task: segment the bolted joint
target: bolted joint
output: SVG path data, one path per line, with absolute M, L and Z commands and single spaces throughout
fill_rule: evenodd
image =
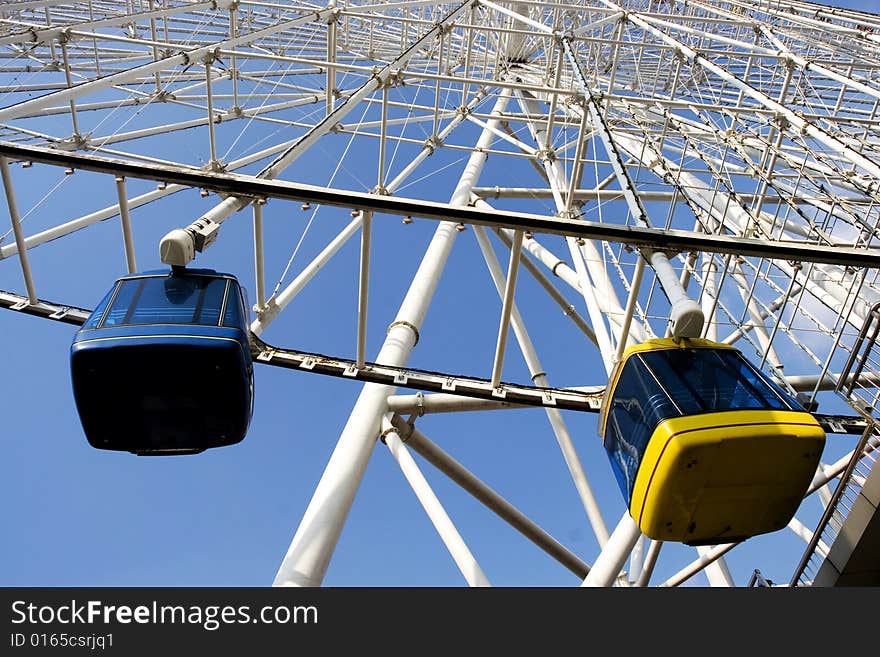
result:
M 554 149 L 550 148 L 537 150 L 535 154 L 536 159 L 540 162 L 554 162 L 557 158 L 556 154 Z
M 253 309 L 257 316 L 258 321 L 265 326 L 266 325 L 275 319 L 282 309 L 277 304 L 274 296 L 266 300 L 263 306 L 259 307 L 255 304 Z
M 219 60 L 219 47 L 207 51 L 198 57 L 197 61 L 207 66 Z
M 565 97 L 562 102 L 564 106 L 575 108 L 586 108 L 587 104 L 586 98 L 583 94 L 577 93 Z M 603 92 L 601 90 L 597 90 L 591 94 L 591 98 L 601 100 Z
M 374 77 L 378 80 L 380 89 L 388 89 L 400 86 L 404 86 L 405 82 L 404 81 L 403 71 L 400 69 L 389 69 L 384 74 L 380 73 L 374 73 Z
M 203 167 L 204 170 L 216 173 L 221 173 L 226 170 L 227 164 L 219 160 L 213 159 L 207 163 Z
M 27 31 L 32 35 L 32 39 L 36 44 L 43 45 L 47 45 L 56 40 L 60 43 L 67 43 L 61 40 L 64 38 L 64 33 L 70 31 L 59 27 L 54 27 L 40 30 L 39 31 L 34 28 L 31 28 Z
M 424 142 L 424 147 L 429 150 L 429 155 L 432 155 L 436 149 L 442 146 L 443 144 L 442 140 L 436 135 L 431 135 L 433 136 L 427 138 Z
M 772 117 L 772 122 L 775 123 L 780 130 L 786 130 L 790 126 L 790 122 L 783 112 L 775 112 Z

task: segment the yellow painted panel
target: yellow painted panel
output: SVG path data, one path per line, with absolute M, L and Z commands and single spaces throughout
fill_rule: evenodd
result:
M 634 485 L 630 511 L 643 533 L 656 540 L 684 542 L 690 544 L 727 542 L 778 530 L 786 525 L 798 507 L 814 474 L 825 443 L 824 431 L 809 413 L 795 411 L 751 410 L 702 414 L 670 419 L 661 423 L 655 431 L 645 453 Z

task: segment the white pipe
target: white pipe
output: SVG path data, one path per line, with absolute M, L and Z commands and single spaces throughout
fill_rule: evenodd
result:
M 263 203 L 258 200 L 253 206 L 254 257 L 255 263 L 256 307 L 261 312 L 265 304 L 264 246 L 263 237 Z
M 646 555 L 642 570 L 635 584 L 636 587 L 643 587 L 647 586 L 653 573 L 663 542 L 655 540 L 651 542 Z
M 259 313 L 257 319 L 253 321 L 250 328 L 252 332 L 258 335 L 269 325 L 283 308 L 289 304 L 292 300 L 303 288 L 323 267 L 332 257 L 357 231 L 361 225 L 362 213 L 358 213 L 357 217 L 350 222 L 303 270 L 293 281 L 276 296 L 270 297 Z
M 18 211 L 14 193 L 14 189 L 7 158 L 0 155 L 0 173 L 2 177 L 10 218 L 19 255 L 20 263 L 29 301 L 32 305 L 40 302 L 36 293 L 20 221 L 20 216 Z
M 545 34 L 552 35 L 554 32 L 553 28 L 530 18 L 525 14 L 504 7 L 488 0 L 480 0 L 479 4 L 498 12 L 504 14 L 529 27 Z M 521 11 L 528 10 L 522 3 L 514 3 L 514 6 Z
M 387 410 L 387 398 L 394 390 L 389 386 L 367 383 L 363 388 L 319 482 L 274 580 L 275 585 L 318 586 L 322 581 L 370 457 L 383 415 Z M 418 332 L 458 232 L 454 223 L 444 222 L 439 224 L 379 353 L 376 362 L 394 366 L 404 366 L 418 338 Z M 491 142 L 491 132 L 483 131 L 466 165 L 450 201 L 454 205 L 466 205 L 487 157 L 484 150 Z M 501 92 L 493 111 L 499 114 L 504 111 L 509 98 L 509 92 Z
M 513 302 L 523 239 L 523 230 L 515 230 L 509 259 L 507 276 L 504 290 L 502 294 L 502 308 L 491 378 L 493 388 L 498 387 L 500 384 L 510 320 L 511 312 L 514 306 Z
M 212 168 L 218 165 L 216 148 L 215 127 L 214 129 L 215 118 L 213 106 L 213 97 L 211 65 L 211 61 L 207 58 L 204 63 L 205 73 L 207 111 L 210 160 L 209 164 Z
M 569 570 L 582 578 L 590 571 L 589 566 L 472 473 L 417 429 L 403 421 L 398 415 L 391 420 L 395 427 L 407 437 L 406 442 L 410 447 L 489 509 Z
M 794 516 L 789 522 L 787 526 L 793 533 L 799 537 L 808 545 L 811 541 L 814 532 L 807 527 Z M 827 556 L 829 549 L 828 545 L 820 539 L 816 547 L 816 550 L 823 558 Z
M 451 22 L 474 0 L 468 0 L 450 13 L 419 38 L 397 57 L 373 75 L 342 103 L 298 139 L 270 164 L 262 169 L 256 176 L 261 179 L 273 180 L 321 138 L 335 129 L 342 119 L 372 93 L 384 86 L 390 76 L 403 66 Z M 188 238 L 188 231 L 176 229 L 169 232 L 160 242 L 160 253 L 167 255 L 163 260 L 167 264 L 188 264 L 183 260 L 192 259 L 192 253 L 180 243 Z M 200 217 L 198 223 L 219 224 L 251 202 L 248 198 L 230 196 Z M 325 19 L 335 12 L 335 7 L 317 13 L 311 20 Z
M 403 473 L 469 586 L 474 587 L 489 587 L 490 583 L 430 486 L 410 453 L 388 419 L 384 417 L 382 422 L 383 432 L 383 440 L 398 463 Z
M 135 20 L 153 20 L 158 17 L 163 17 L 177 13 L 187 13 L 209 8 L 216 6 L 216 1 L 187 4 L 158 10 L 152 10 L 145 12 L 140 12 L 136 15 L 127 14 L 100 19 L 74 23 L 65 25 L 63 29 L 72 29 L 81 30 L 124 25 Z M 41 43 L 45 41 L 57 39 L 63 31 L 58 27 L 46 29 L 38 29 L 38 24 L 28 24 L 32 28 L 20 33 L 0 38 L 0 46 L 16 43 Z M 27 8 L 67 4 L 56 0 L 46 0 L 42 2 L 27 2 L 15 3 L 10 9 L 18 11 Z
M 445 393 L 438 393 L 430 394 L 419 393 L 412 395 L 393 395 L 388 397 L 388 410 L 397 413 L 404 414 L 409 413 L 419 415 L 452 412 L 529 408 L 529 406 L 498 400 L 490 400 Z
M 364 368 L 366 356 L 366 338 L 369 276 L 372 216 L 372 212 L 362 212 L 361 241 L 361 251 L 359 281 L 356 356 L 356 363 L 358 368 Z
M 705 337 L 710 340 L 715 341 L 718 339 L 717 332 L 718 325 L 716 319 L 716 305 L 715 301 L 716 293 L 716 283 L 715 283 L 717 267 L 713 254 L 703 254 L 703 262 L 701 266 L 703 283 L 703 292 L 701 300 L 706 324 L 706 332 Z
M 561 413 L 558 409 L 546 407 L 545 411 L 595 535 L 600 546 L 604 546 L 608 539 L 609 534 L 600 510 Z M 511 322 L 521 351 L 524 357 L 535 385 L 548 386 L 548 380 L 518 308 L 513 304 L 511 316 Z M 498 293 L 502 294 L 506 286 L 500 266 L 483 227 L 475 226 L 474 231 Z
M 23 243 L 25 249 L 30 249 L 45 243 L 62 237 L 93 224 L 107 219 L 119 214 L 119 204 L 113 205 L 46 230 L 24 238 Z M 152 191 L 128 200 L 130 210 L 186 188 L 181 185 L 168 185 L 165 189 Z M 18 243 L 0 246 L 0 259 L 4 259 L 18 253 L 19 248 Z
M 580 315 L 577 310 L 556 288 L 529 258 L 522 258 L 521 263 L 559 306 L 565 316 L 569 318 L 584 335 L 589 340 L 595 345 L 597 344 L 595 334 L 589 326 Z M 509 249 L 512 243 L 504 232 L 496 228 L 495 233 Z M 474 207 L 481 207 L 479 200 Z
M 112 217 L 119 213 L 119 208 L 118 204 L 99 210 L 25 238 L 24 243 L 28 249 L 59 238 L 98 222 Z M 182 185 L 170 184 L 162 189 L 158 189 L 133 198 L 128 200 L 130 209 L 136 208 L 163 197 L 189 188 Z M 234 161 L 227 166 L 227 170 L 234 171 L 260 160 L 272 154 L 288 147 L 288 143 L 273 146 Z M 18 247 L 15 243 L 0 247 L 0 259 L 8 258 L 18 252 Z
M 187 65 L 203 59 L 206 55 L 210 55 L 218 48 L 228 48 L 253 42 L 263 37 L 307 23 L 326 19 L 333 11 L 325 9 L 316 12 L 312 12 L 292 20 L 283 22 L 242 36 L 199 48 L 138 67 L 89 81 L 26 101 L 0 110 L 0 123 L 6 123 L 18 118 L 36 113 L 42 109 L 56 104 L 68 102 L 85 95 L 111 87 L 124 84 L 136 79 L 180 65 Z
M 820 142 L 858 167 L 862 168 L 868 175 L 875 179 L 880 178 L 880 165 L 817 126 L 812 122 L 803 118 L 785 105 L 770 98 L 756 88 L 741 80 L 718 65 L 704 57 L 680 41 L 668 35 L 641 19 L 636 12 L 625 13 L 625 19 L 673 47 L 685 57 L 691 65 L 699 65 L 715 75 L 728 84 L 749 96 L 765 107 L 777 113 L 786 119 L 792 128 Z
M 609 157 L 609 161 L 622 189 L 626 201 L 635 222 L 644 227 L 649 227 L 648 214 L 637 194 L 628 173 L 625 169 L 619 149 L 597 103 L 593 97 L 586 78 L 568 40 L 563 38 L 563 46 L 582 90 L 587 95 L 583 111 L 589 115 L 590 123 L 598 135 Z M 666 253 L 658 250 L 642 249 L 643 254 L 655 271 L 656 277 L 671 305 L 670 312 L 671 332 L 674 337 L 699 337 L 702 331 L 704 318 L 700 306 L 688 296 L 679 279 L 672 268 Z
M 645 259 L 640 257 L 637 261 L 633 275 L 628 299 L 622 326 L 619 335 L 617 349 L 614 359 L 615 364 L 621 360 L 624 352 L 631 339 L 631 334 L 630 330 L 635 309 L 645 266 Z
M 122 177 L 116 177 L 115 181 L 116 183 L 123 237 L 128 273 L 133 273 L 137 272 L 137 268 L 134 243 L 132 234 L 131 221 L 126 190 L 125 179 Z
M 630 563 L 629 570 L 627 574 L 627 583 L 631 586 L 635 584 L 641 576 L 644 567 L 645 549 L 645 542 L 646 538 L 643 534 L 637 540 L 632 550 L 630 557 Z
M 723 557 L 721 557 L 709 563 L 705 569 L 705 573 L 711 587 L 735 587 L 734 581 Z M 711 554 L 711 546 L 700 546 L 696 548 L 698 553 L 701 557 Z
M 584 298 L 606 371 L 610 373 L 613 366 L 613 350 L 610 338 L 598 300 L 600 283 L 605 277 L 604 268 L 600 266 L 598 259 L 587 259 L 579 248 L 577 240 L 567 236 L 566 241 L 578 278 L 580 291 Z M 565 211 L 566 204 L 562 196 L 563 190 L 568 189 L 566 174 L 559 161 L 550 157 L 549 153 L 544 153 L 540 159 L 548 178 L 556 207 L 559 212 Z M 520 92 L 516 93 L 523 112 L 531 116 L 539 114 L 537 103 Z M 536 144 L 543 144 L 546 140 L 545 127 L 536 125 L 529 120 L 528 126 Z M 612 288 L 603 286 L 603 298 L 617 300 Z M 621 306 L 618 301 L 615 306 Z
M 363 213 L 359 211 L 356 217 L 323 251 L 283 290 L 276 297 L 270 298 L 265 309 L 251 325 L 251 331 L 259 335 L 296 296 L 311 279 L 355 233 L 357 229 L 361 224 Z M 395 191 L 424 160 L 433 153 L 434 147 L 427 144 L 419 153 L 387 186 L 389 193 Z M 458 114 L 441 133 L 442 139 L 461 123 L 463 117 Z M 473 102 L 479 102 L 479 95 Z
M 715 220 L 735 234 L 743 234 L 752 220 L 751 215 L 724 190 L 714 190 L 705 182 L 685 171 L 680 170 L 676 164 L 657 152 L 649 145 L 643 149 L 643 142 L 624 135 L 615 134 L 616 141 L 626 153 L 638 160 L 662 179 L 673 176 L 680 193 L 706 212 Z M 816 264 L 805 284 L 809 292 L 828 307 L 837 312 L 841 304 L 846 304 L 850 295 L 848 289 L 836 281 L 845 279 L 846 274 L 842 269 L 828 265 Z M 880 293 L 865 285 L 861 290 L 862 298 L 857 299 L 853 312 L 859 318 L 864 317 L 871 305 L 880 300 Z M 797 269 L 785 260 L 775 260 L 773 264 L 790 277 L 797 276 Z
M 596 560 L 590 572 L 581 584 L 582 587 L 607 587 L 612 586 L 641 534 L 640 530 L 630 515 L 628 511 L 625 511 L 620 521 Z
M 714 546 L 699 556 L 699 558 L 669 578 L 660 585 L 662 587 L 670 587 L 679 585 L 688 579 L 711 563 L 725 554 L 740 543 L 730 543 Z

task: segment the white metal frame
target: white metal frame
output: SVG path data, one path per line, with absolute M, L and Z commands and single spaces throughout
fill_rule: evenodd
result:
M 0 261 L 16 257 L 29 305 L 41 307 L 28 252 L 119 215 L 125 267 L 134 272 L 142 250 L 132 229 L 132 213 L 192 188 L 222 195 L 213 207 L 174 226 L 162 243 L 174 243 L 166 264 L 187 265 L 226 233 L 223 223 L 252 205 L 256 335 L 263 333 L 350 239 L 360 232 L 354 363 L 406 367 L 447 260 L 462 232 L 472 228 L 500 302 L 492 358 L 473 367 L 497 389 L 503 384 L 511 331 L 535 386 L 551 385 L 537 354 L 543 342 L 527 330 L 529 302 L 519 298 L 528 273 L 572 321 L 603 364 L 604 374 L 584 383 L 601 386 L 627 345 L 656 335 L 700 335 L 736 343 L 782 384 L 816 399 L 833 385 L 869 308 L 880 299 L 875 245 L 880 233 L 880 17 L 792 0 L 784 5 L 766 0 L 512 1 L 359 0 L 278 4 L 246 0 L 195 2 L 152 0 L 59 2 L 15 0 L 0 6 L 0 171 L 14 240 L 0 246 Z M 630 517 L 615 507 L 616 528 L 610 532 L 588 476 L 595 464 L 583 465 L 560 410 L 544 409 L 599 551 L 577 557 L 423 436 L 414 416 L 481 408 L 522 413 L 514 403 L 445 397 L 404 397 L 388 384 L 365 383 L 276 575 L 275 585 L 317 586 L 322 582 L 377 438 L 383 437 L 470 586 L 489 583 L 406 447 L 426 457 L 581 577 L 584 585 L 648 585 L 661 557 L 660 543 L 645 544 Z M 376 358 L 368 352 L 367 327 L 376 257 L 375 223 L 390 215 L 440 221 Z M 61 166 L 113 173 L 115 199 L 28 235 L 16 200 L 32 162 L 54 161 Z M 349 206 L 353 217 L 289 283 L 267 288 L 267 257 L 283 247 L 264 241 L 267 201 L 290 204 Z M 371 191 L 310 187 L 285 178 L 294 164 L 332 137 L 375 148 L 379 157 L 358 163 Z M 456 185 L 441 202 L 408 196 L 407 186 L 424 174 L 437 152 L 461 156 Z M 722 557 L 736 546 L 701 547 L 693 564 L 662 583 L 673 586 L 703 570 L 712 585 L 735 585 Z M 534 180 L 502 186 L 480 185 L 483 170 L 501 171 L 530 169 Z M 198 160 L 153 146 L 177 135 L 199 135 Z M 279 131 L 275 142 L 234 149 L 252 123 Z M 129 191 L 138 171 L 160 185 L 147 193 Z M 795 518 L 790 529 L 809 542 L 804 523 Z M 420 411 L 405 423 L 399 413 Z M 567 253 L 556 255 L 560 235 Z

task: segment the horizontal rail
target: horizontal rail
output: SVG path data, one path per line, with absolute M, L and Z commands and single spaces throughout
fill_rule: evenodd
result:
M 258 199 L 273 198 L 341 207 L 376 213 L 515 229 L 614 242 L 669 251 L 714 253 L 830 264 L 860 268 L 880 268 L 880 249 L 833 246 L 787 241 L 772 241 L 728 235 L 699 234 L 687 231 L 630 226 L 517 212 L 492 210 L 347 190 L 343 190 L 278 180 L 269 180 L 225 172 L 215 172 L 143 162 L 136 163 L 92 154 L 83 154 L 0 142 L 0 156 L 17 161 L 37 162 L 94 172 L 200 188 L 226 195 Z
M 508 402 L 512 405 L 545 406 L 562 409 L 596 413 L 600 410 L 604 387 L 600 386 L 586 390 L 529 386 L 503 382 L 495 386 L 487 379 L 420 370 L 395 367 L 368 362 L 359 368 L 355 360 L 271 346 L 251 333 L 251 354 L 255 362 L 300 371 L 431 392 L 441 392 L 467 397 Z M 82 325 L 90 314 L 90 310 L 43 301 L 30 305 L 28 297 L 0 290 L 0 308 L 76 325 Z
M 504 402 L 512 407 L 523 406 L 555 407 L 560 409 L 599 413 L 605 390 L 604 385 L 581 388 L 557 388 L 529 386 L 505 382 L 493 387 L 488 379 L 422 370 L 394 367 L 368 362 L 359 368 L 355 360 L 277 347 L 268 344 L 251 333 L 252 355 L 255 362 L 299 371 L 431 392 L 445 393 L 473 399 L 480 399 Z M 28 297 L 11 292 L 0 290 L 0 308 L 75 325 L 82 325 L 90 314 L 91 310 L 41 300 L 36 304 L 29 303 Z M 827 433 L 861 435 L 867 427 L 867 421 L 860 416 L 812 414 Z

